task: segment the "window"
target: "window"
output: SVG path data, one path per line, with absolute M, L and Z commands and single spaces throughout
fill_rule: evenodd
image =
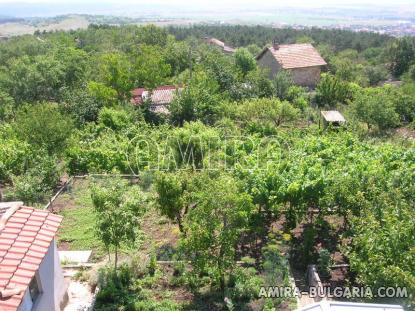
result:
M 36 299 L 39 297 L 40 293 L 39 285 L 36 276 L 34 276 L 31 281 L 29 285 L 29 290 L 31 298 L 33 303 L 35 303 Z

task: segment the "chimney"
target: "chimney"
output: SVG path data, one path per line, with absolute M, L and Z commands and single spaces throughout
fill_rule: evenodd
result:
M 279 50 L 279 44 L 277 39 L 274 39 L 272 45 L 274 50 Z

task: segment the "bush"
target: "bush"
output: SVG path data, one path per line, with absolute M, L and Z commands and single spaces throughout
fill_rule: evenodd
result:
M 321 249 L 318 254 L 317 265 L 319 273 L 324 277 L 326 277 L 330 276 L 331 269 L 330 268 L 332 264 L 332 261 L 330 253 L 327 249 Z
M 22 175 L 12 177 L 12 181 L 14 186 L 13 197 L 18 200 L 21 200 L 28 204 L 40 203 L 44 201 L 46 196 L 51 194 L 58 182 L 60 176 L 55 159 L 46 155 L 38 155 L 35 161 L 36 165 L 30 168 Z
M 258 297 L 258 294 L 263 282 L 262 278 L 257 275 L 256 269 L 251 267 L 247 268 L 238 267 L 234 272 L 229 281 L 230 285 L 233 285 L 229 290 L 230 297 L 235 301 L 239 302 L 244 301 L 249 301 L 253 299 Z

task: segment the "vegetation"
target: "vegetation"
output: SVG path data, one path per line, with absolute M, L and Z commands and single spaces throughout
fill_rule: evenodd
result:
M 99 260 L 105 250 L 115 255 L 114 266 L 100 271 L 98 280 L 101 290 L 97 298 L 97 310 L 253 310 L 294 309 L 291 298 L 263 299 L 258 295 L 260 286 L 289 286 L 289 266 L 303 274 L 308 264 L 317 264 L 323 277 L 329 279 L 336 252 L 351 266 L 344 283 L 366 286 L 406 286 L 412 296 L 400 303 L 415 305 L 414 229 L 413 222 L 415 171 L 414 121 L 415 116 L 414 45 L 413 38 L 397 39 L 379 34 L 315 29 L 302 30 L 239 26 L 206 26 L 158 28 L 154 26 L 92 26 L 87 29 L 17 37 L 0 43 L 0 185 L 5 199 L 19 199 L 28 204 L 43 204 L 53 192 L 63 174 L 134 174 L 140 177 L 138 185 L 130 185 L 119 179 L 109 178 L 84 191 L 74 209 L 56 208 L 65 218 L 59 243 L 69 248 L 93 248 Z M 275 37 L 280 43 L 313 42 L 328 62 L 327 72 L 323 74 L 315 92 L 295 85 L 288 73 L 280 73 L 271 81 L 265 71 L 257 67 L 253 56 Z M 166 116 L 152 112 L 146 103 L 136 106 L 130 103 L 132 88 L 143 87 L 152 90 L 165 83 L 180 86 Z M 347 125 L 335 130 L 319 128 L 320 109 L 339 109 L 347 118 Z M 202 42 L 203 36 L 214 36 L 238 48 L 232 56 Z M 401 79 L 401 86 L 381 85 L 389 79 Z M 158 260 L 173 261 L 170 270 L 158 264 Z M 119 251 L 129 247 L 129 253 Z

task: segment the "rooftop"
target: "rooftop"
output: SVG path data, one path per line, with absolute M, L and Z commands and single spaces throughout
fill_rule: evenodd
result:
M 21 202 L 13 202 L 1 217 L 0 222 L 0 310 L 5 311 L 16 311 L 21 302 L 25 291 L 35 274 L 48 250 L 51 243 L 55 236 L 61 221 L 62 217 L 43 210 L 39 210 L 29 207 L 23 206 Z
M 343 116 L 339 111 L 335 110 L 332 110 L 328 111 L 321 111 L 321 113 L 326 122 L 336 122 L 341 123 L 346 122 L 345 118 Z
M 379 304 L 357 303 L 344 302 L 328 301 L 321 301 L 321 302 L 310 305 L 297 310 L 298 311 L 404 311 L 403 307 L 396 305 Z
M 205 37 L 205 39 L 208 44 L 215 45 L 222 48 L 222 50 L 226 53 L 234 53 L 235 51 L 235 49 L 227 45 L 223 42 L 215 38 L 213 38 Z
M 171 103 L 178 89 L 179 93 L 182 89 L 176 86 L 170 85 L 166 85 L 164 86 L 160 86 L 153 90 L 151 94 L 151 100 L 152 104 L 159 105 L 165 105 Z M 137 88 L 132 91 L 132 97 L 131 102 L 136 105 L 142 104 L 141 103 L 150 97 L 150 91 L 143 88 Z
M 264 49 L 257 57 L 257 59 L 261 58 L 264 53 L 269 50 L 283 69 L 305 68 L 308 67 L 323 66 L 328 65 L 316 49 L 310 44 L 287 44 L 285 45 L 277 45 Z

